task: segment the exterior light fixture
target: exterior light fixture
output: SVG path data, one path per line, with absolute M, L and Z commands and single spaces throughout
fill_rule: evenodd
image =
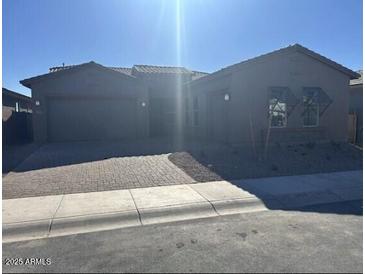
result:
M 141 103 L 142 107 L 145 107 L 147 105 L 145 104 L 147 103 L 143 102 Z
M 224 95 L 224 99 L 225 101 L 229 101 L 230 99 L 230 95 L 228 93 Z
M 40 101 L 36 100 L 35 103 L 36 106 L 40 106 Z

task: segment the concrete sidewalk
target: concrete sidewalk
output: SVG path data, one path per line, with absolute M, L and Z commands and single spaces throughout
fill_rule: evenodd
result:
M 49 237 L 134 226 L 176 221 L 272 209 L 288 210 L 307 205 L 355 200 L 362 199 L 362 171 L 335 172 L 334 173 L 241 180 L 232 182 L 222 181 L 184 185 L 176 185 L 135 189 L 48 196 L 3 200 L 3 242 L 8 242 L 39 238 Z

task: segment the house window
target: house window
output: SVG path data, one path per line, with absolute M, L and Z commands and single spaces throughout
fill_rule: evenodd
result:
M 271 90 L 269 101 L 269 112 L 270 126 L 275 128 L 286 127 L 287 121 L 287 103 L 286 103 L 284 90 Z
M 193 122 L 194 126 L 199 126 L 199 106 L 198 97 L 194 97 L 193 106 L 193 118 L 194 116 Z
M 19 102 L 16 102 L 15 105 L 15 111 L 18 112 L 19 112 Z
M 319 125 L 319 99 L 318 101 L 319 94 L 317 90 L 304 90 L 303 93 L 303 109 L 304 107 L 303 116 L 303 125 L 306 127 L 314 127 Z

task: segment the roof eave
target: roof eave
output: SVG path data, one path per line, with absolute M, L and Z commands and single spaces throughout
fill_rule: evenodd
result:
M 56 71 L 33 77 L 25 79 L 19 81 L 22 85 L 26 87 L 31 88 L 32 84 L 49 78 L 50 77 L 55 77 L 78 70 L 90 65 L 105 69 L 111 71 L 112 73 L 116 73 L 124 76 L 129 78 L 133 80 L 138 80 L 135 76 L 126 74 L 127 73 L 118 72 L 110 68 L 101 65 L 93 61 L 89 62 L 78 65 L 76 65 L 70 68 L 63 70 Z
M 56 71 L 54 72 L 49 72 L 45 74 L 40 75 L 24 79 L 20 81 L 19 81 L 22 85 L 26 87 L 31 88 L 31 85 L 35 83 L 49 78 L 50 77 L 56 77 L 63 74 L 68 73 L 86 66 L 92 64 L 96 64 L 96 63 L 92 61 L 90 62 L 81 64 L 68 69 Z
M 28 79 L 24 79 L 24 80 L 19 81 L 19 83 L 28 88 L 31 88 L 31 85 L 29 81 L 26 80 Z
M 317 53 L 309 49 L 298 44 L 294 44 L 285 48 L 283 48 L 255 57 L 251 58 L 229 66 L 218 70 L 212 73 L 194 80 L 190 81 L 189 84 L 195 85 L 214 78 L 223 73 L 231 73 L 232 71 L 237 69 L 244 65 L 246 65 L 269 56 L 292 51 L 296 51 L 311 57 L 339 71 L 349 76 L 351 80 L 356 79 L 362 76 L 360 74 L 345 67 L 333 61 L 328 58 Z
M 360 78 L 361 76 L 360 74 L 352 70 L 347 68 L 340 64 L 324 56 L 309 49 L 298 44 L 293 45 L 296 49 L 296 50 L 313 58 L 328 65 L 329 66 L 349 76 L 351 80 Z

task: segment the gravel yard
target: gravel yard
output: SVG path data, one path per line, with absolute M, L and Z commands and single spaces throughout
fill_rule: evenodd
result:
M 269 148 L 266 159 L 255 155 L 251 150 L 243 148 L 232 148 L 228 146 L 206 146 L 199 149 L 186 150 L 185 152 L 177 152 L 170 154 L 169 160 L 184 171 L 195 180 L 199 182 L 203 182 L 217 180 L 230 180 L 246 178 L 253 178 L 277 176 L 283 176 L 352 170 L 358 170 L 362 169 L 362 150 L 348 144 L 339 144 L 335 143 L 321 144 L 310 143 L 298 145 L 279 145 Z

